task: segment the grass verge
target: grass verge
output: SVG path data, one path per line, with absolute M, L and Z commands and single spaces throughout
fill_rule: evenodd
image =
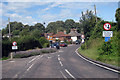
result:
M 120 65 L 118 65 L 120 59 L 119 56 L 109 55 L 100 55 L 98 51 L 98 49 L 102 44 L 104 41 L 103 39 L 95 39 L 91 41 L 89 47 L 87 48 L 85 48 L 85 46 L 84 47 L 82 50 L 81 46 L 78 50 L 81 55 L 82 53 L 82 55 L 92 59 L 98 61 L 112 65 L 117 66 L 119 66 L 120 68 Z M 83 44 L 81 45 L 85 45 L 86 44 Z

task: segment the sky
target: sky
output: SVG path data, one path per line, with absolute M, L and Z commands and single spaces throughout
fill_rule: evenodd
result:
M 103 20 L 110 21 L 114 21 L 115 23 L 115 14 L 116 10 L 118 7 L 118 2 L 112 2 L 114 1 L 108 2 L 81 2 L 71 1 L 63 2 L 51 1 L 53 2 L 48 1 L 44 2 L 40 1 L 36 2 L 27 2 L 27 0 L 26 0 L 23 2 L 22 2 L 18 0 L 16 3 L 14 0 L 8 1 L 10 0 L 5 0 L 5 1 L 0 3 L 0 13 L 3 13 L 0 15 L 1 19 L 0 22 L 3 22 L 1 23 L 0 24 L 0 29 L 5 28 L 8 23 L 8 19 L 10 16 L 10 22 L 16 21 L 18 22 L 22 22 L 25 26 L 26 24 L 31 25 L 33 25 L 37 23 L 46 23 L 45 25 L 46 27 L 48 23 L 61 20 L 64 21 L 68 19 L 72 19 L 76 22 L 79 22 L 80 16 L 81 18 L 81 14 L 82 10 L 84 12 L 88 9 L 93 11 L 94 13 L 94 3 L 96 6 L 97 12 L 97 16 L 103 19 Z

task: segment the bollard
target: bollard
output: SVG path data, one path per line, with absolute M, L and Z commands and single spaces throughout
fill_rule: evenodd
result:
M 13 55 L 12 51 L 10 55 L 11 59 L 12 61 L 13 59 Z

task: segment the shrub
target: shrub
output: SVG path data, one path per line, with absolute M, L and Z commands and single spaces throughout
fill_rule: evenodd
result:
M 44 47 L 48 46 L 49 42 L 45 37 L 41 37 L 39 40 L 39 44 L 43 47 Z M 47 43 L 48 43 L 48 44 L 47 45 Z M 44 46 L 44 44 L 45 44 L 45 45 Z
M 85 48 L 85 44 L 82 44 L 81 47 L 82 50 L 86 49 Z
M 12 43 L 6 36 L 4 39 L 3 37 L 2 44 L 2 57 L 8 57 L 9 54 L 12 50 Z
M 44 43 L 43 48 L 45 48 L 49 47 L 49 43 Z

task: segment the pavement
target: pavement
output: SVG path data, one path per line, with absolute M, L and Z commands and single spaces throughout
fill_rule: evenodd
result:
M 96 78 L 100 78 L 102 80 L 103 78 L 111 80 L 118 80 L 119 76 L 120 75 L 116 72 L 100 67 L 87 61 L 83 59 L 76 53 L 76 49 L 80 47 L 80 45 L 73 45 L 66 47 L 62 48 L 56 52 L 54 53 L 46 54 L 35 56 L 30 57 L 28 58 L 16 59 L 4 61 L 2 61 L 2 75 L 3 79 L 6 78 L 20 78 L 18 79 L 25 78 L 51 78 L 49 79 L 56 78 L 67 79 L 67 80 L 71 78 L 77 80 L 82 80 L 88 78 L 93 78 L 90 80 L 94 80 Z

